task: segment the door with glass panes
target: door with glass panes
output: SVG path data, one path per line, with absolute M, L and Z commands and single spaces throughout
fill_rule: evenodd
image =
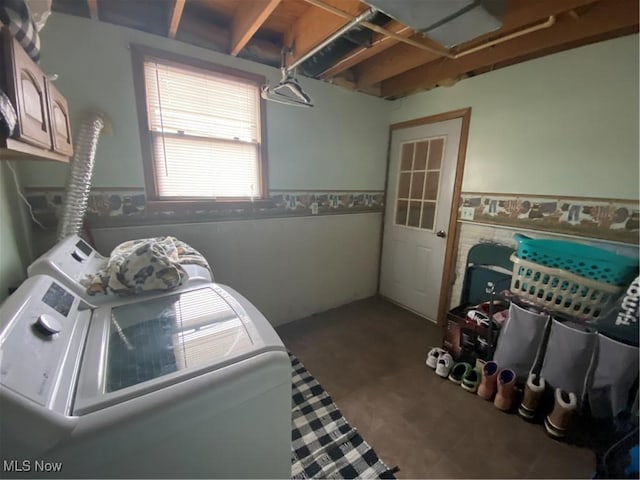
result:
M 398 129 L 392 132 L 391 142 L 380 283 L 380 291 L 382 295 L 432 321 L 437 322 L 442 277 L 451 209 L 462 123 L 462 117 L 456 119 Z

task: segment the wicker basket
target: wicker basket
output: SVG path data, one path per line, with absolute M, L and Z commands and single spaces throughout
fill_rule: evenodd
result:
M 584 320 L 596 319 L 623 292 L 623 287 L 609 284 L 582 277 L 561 269 L 547 267 L 530 261 L 524 260 L 513 254 L 510 258 L 514 265 L 510 290 L 515 294 L 548 310 L 563 313 Z

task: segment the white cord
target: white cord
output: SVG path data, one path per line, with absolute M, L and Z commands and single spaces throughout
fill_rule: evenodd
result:
M 47 229 L 44 225 L 35 218 L 31 205 L 25 197 L 22 192 L 19 183 L 16 172 L 12 165 L 12 162 L 8 161 L 7 164 L 11 171 L 13 175 L 14 182 L 16 187 L 16 190 L 19 196 L 28 208 L 30 216 L 34 223 L 35 223 L 43 229 Z

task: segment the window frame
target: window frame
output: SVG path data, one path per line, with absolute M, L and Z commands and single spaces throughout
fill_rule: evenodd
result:
M 222 207 L 232 208 L 252 204 L 270 204 L 268 186 L 267 132 L 266 125 L 266 101 L 260 96 L 259 105 L 259 116 L 260 142 L 258 151 L 258 181 L 261 195 L 253 197 L 238 197 L 208 198 L 183 196 L 177 197 L 161 197 L 158 191 L 155 172 L 155 162 L 153 151 L 153 138 L 148 117 L 144 65 L 144 61 L 148 58 L 155 58 L 185 69 L 193 68 L 235 77 L 255 83 L 258 90 L 266 81 L 264 76 L 244 71 L 203 60 L 136 44 L 130 44 L 134 85 L 135 102 L 137 111 L 147 206 L 152 210 L 171 208 L 180 209 Z

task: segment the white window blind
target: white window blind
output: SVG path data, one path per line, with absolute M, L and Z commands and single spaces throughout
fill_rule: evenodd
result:
M 154 171 L 158 197 L 229 198 L 262 196 L 260 176 L 260 105 L 259 86 L 250 80 L 187 66 L 183 67 L 157 59 L 147 59 L 144 63 L 148 121 L 153 147 Z

